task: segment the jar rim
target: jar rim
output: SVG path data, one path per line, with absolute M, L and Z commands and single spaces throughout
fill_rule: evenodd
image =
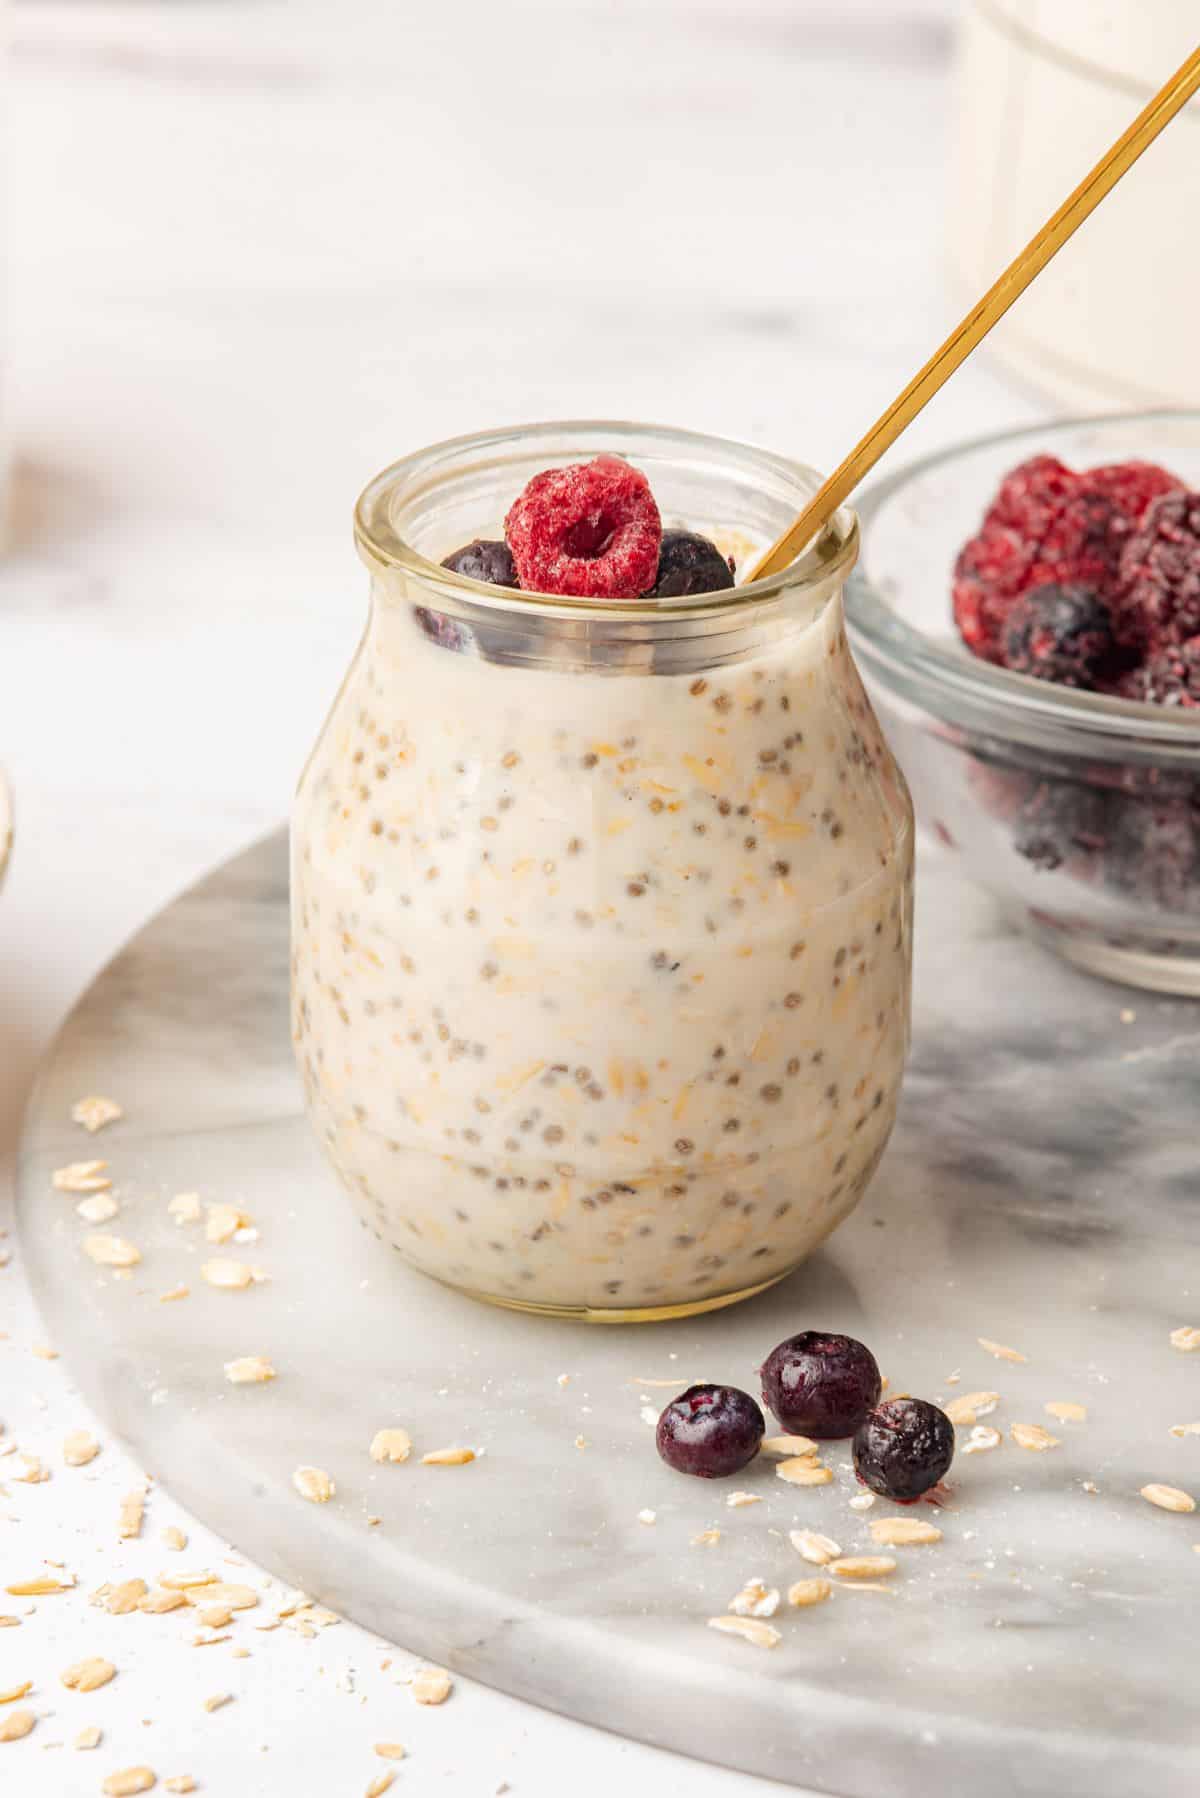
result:
M 527 452 L 539 437 L 560 446 L 547 451 L 551 464 L 576 460 L 606 452 L 638 457 L 638 443 L 676 450 L 682 459 L 725 456 L 751 474 L 756 466 L 767 476 L 785 480 L 796 488 L 797 507 L 818 488 L 822 477 L 811 467 L 757 446 L 714 435 L 633 421 L 585 419 L 544 421 L 459 435 L 430 445 L 390 464 L 366 484 L 354 508 L 354 536 L 361 559 L 375 573 L 399 571 L 416 577 L 453 611 L 455 600 L 531 616 L 638 621 L 700 619 L 735 613 L 842 583 L 858 558 L 859 524 L 853 509 L 843 506 L 799 556 L 775 575 L 708 594 L 621 600 L 547 594 L 501 588 L 458 574 L 421 554 L 395 527 L 392 510 L 401 494 L 422 492 L 421 480 L 473 456 L 478 469 L 503 463 L 505 450 Z

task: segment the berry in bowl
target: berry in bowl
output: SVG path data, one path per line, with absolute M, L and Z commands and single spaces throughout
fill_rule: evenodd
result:
M 941 453 L 876 485 L 863 497 L 864 554 L 846 597 L 851 639 L 872 697 L 912 788 L 920 822 L 1043 943 L 1095 974 L 1156 990 L 1200 995 L 1200 414 L 1179 411 L 1083 421 L 1002 434 Z

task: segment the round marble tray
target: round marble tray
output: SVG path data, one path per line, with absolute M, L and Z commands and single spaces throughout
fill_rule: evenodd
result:
M 56 1341 L 99 1410 L 159 1479 L 241 1549 L 339 1611 L 439 1661 L 582 1720 L 753 1772 L 863 1798 L 933 1793 L 1181 1796 L 1195 1791 L 1200 1519 L 1152 1509 L 1137 1493 L 1151 1479 L 1200 1490 L 1200 1437 L 1172 1438 L 1168 1426 L 1200 1416 L 1200 1360 L 1171 1350 L 1169 1330 L 1200 1319 L 1200 1212 L 1195 1153 L 1197 1005 L 1127 996 L 1044 958 L 928 852 L 921 871 L 915 1051 L 902 1118 L 879 1180 L 859 1213 L 800 1274 L 751 1305 L 675 1324 L 608 1330 L 482 1308 L 410 1273 L 358 1229 L 308 1137 L 287 1040 L 286 846 L 273 836 L 174 902 L 104 972 L 65 1025 L 29 1109 L 20 1164 L 20 1220 L 30 1267 Z M 834 1485 L 800 1491 L 758 1464 L 737 1483 L 762 1502 L 728 1509 L 728 1486 L 686 1481 L 658 1463 L 642 1408 L 665 1400 L 657 1381 L 721 1377 L 750 1386 L 760 1356 L 784 1333 L 810 1325 L 848 1329 L 872 1342 L 895 1388 L 942 1395 L 992 1387 L 1003 1395 L 991 1423 L 1044 1422 L 1064 1441 L 1044 1455 L 1004 1448 L 960 1460 L 940 1546 L 901 1551 L 894 1596 L 839 1590 L 830 1604 L 777 1615 L 783 1644 L 769 1653 L 703 1627 L 754 1574 L 782 1587 L 811 1572 L 786 1540 L 797 1525 L 832 1534 L 848 1552 L 869 1549 L 868 1524 L 891 1507 L 856 1513 L 845 1453 L 833 1448 Z M 117 1229 L 143 1252 L 132 1278 L 98 1271 L 81 1252 L 86 1227 L 50 1182 L 53 1168 L 91 1154 L 107 1158 L 123 1205 Z M 260 1230 L 254 1248 L 215 1251 L 168 1215 L 166 1199 L 184 1189 L 244 1207 Z M 376 1428 L 406 1426 L 420 1451 L 464 1442 L 486 1452 L 467 1468 L 376 1467 L 366 1450 Z M 214 1251 L 260 1262 L 270 1282 L 233 1294 L 206 1286 L 198 1267 Z M 95 1091 L 118 1099 L 126 1118 L 92 1139 L 68 1121 L 72 1102 Z M 280 1376 L 270 1385 L 229 1386 L 222 1363 L 248 1353 L 270 1355 Z M 327 1506 L 303 1503 L 290 1484 L 299 1463 L 324 1466 L 339 1488 Z M 1066 1398 L 1089 1405 L 1086 1425 L 1055 1425 L 1042 1406 Z M 1014 1345 L 1027 1362 L 996 1361 L 977 1337 Z M 183 1281 L 191 1296 L 163 1305 L 158 1295 Z M 716 1546 L 690 1545 L 716 1523 Z

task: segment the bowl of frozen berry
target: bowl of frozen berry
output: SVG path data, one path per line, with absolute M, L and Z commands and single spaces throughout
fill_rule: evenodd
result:
M 1200 994 L 1200 412 L 1167 411 L 1061 424 L 994 435 L 928 459 L 876 485 L 862 498 L 863 557 L 846 595 L 851 639 L 883 723 L 907 775 L 922 825 L 1044 943 L 1093 973 L 1159 991 Z

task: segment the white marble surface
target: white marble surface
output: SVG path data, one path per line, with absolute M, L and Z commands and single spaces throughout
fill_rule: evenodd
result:
M 153 920 L 92 987 L 59 1037 L 31 1102 L 18 1170 L 21 1241 L 52 1332 L 104 1420 L 168 1489 L 269 1568 L 265 1607 L 295 1587 L 429 1658 L 575 1717 L 702 1758 L 852 1798 L 907 1798 L 915 1790 L 1009 1798 L 1014 1789 L 1072 1798 L 1192 1797 L 1198 1708 L 1191 1653 L 1199 1572 L 1196 1517 L 1150 1506 L 1143 1488 L 1196 1484 L 1196 1444 L 1170 1427 L 1191 1420 L 1197 1378 L 1170 1332 L 1193 1314 L 1199 1233 L 1188 1110 L 1199 1009 L 1187 1000 L 1141 1000 L 1047 960 L 935 849 L 924 854 L 911 1072 L 890 1154 L 860 1209 L 802 1269 L 751 1304 L 651 1329 L 602 1329 L 491 1310 L 418 1276 L 351 1214 L 303 1118 L 287 1028 L 287 843 L 279 832 L 212 875 Z M 767 1456 L 727 1483 L 689 1481 L 658 1462 L 650 1429 L 670 1383 L 722 1376 L 750 1387 L 764 1351 L 803 1324 L 844 1330 L 871 1343 L 895 1388 L 949 1399 L 984 1388 L 995 1394 L 989 1452 L 955 1458 L 935 1546 L 901 1549 L 887 1594 L 840 1588 L 820 1611 L 776 1611 L 779 1645 L 769 1655 L 706 1629 L 751 1577 L 783 1591 L 808 1568 L 784 1534 L 803 1526 L 870 1554 L 874 1522 L 913 1515 L 879 1500 L 864 1512 L 845 1444 L 829 1444 L 830 1483 L 802 1491 L 779 1481 Z M 52 1171 L 80 1151 L 71 1099 L 106 1085 L 128 1108 L 100 1140 L 121 1209 L 113 1226 L 142 1256 L 131 1275 L 95 1268 L 85 1253 L 89 1229 L 52 1185 Z M 169 1215 L 169 1195 L 197 1187 L 207 1203 L 245 1206 L 257 1236 L 233 1253 L 261 1266 L 263 1283 L 237 1294 L 204 1283 L 205 1235 Z M 408 1467 L 376 1467 L 366 1450 L 378 1427 L 408 1428 L 416 1448 Z M 269 1354 L 277 1379 L 231 1389 L 221 1364 L 244 1352 Z M 300 1464 L 317 1464 L 337 1485 L 326 1504 L 304 1504 L 291 1487 Z M 474 1465 L 433 1471 L 414 1456 L 456 1444 L 476 1451 Z M 991 1003 L 944 1004 L 955 971 L 966 967 Z M 177 1615 L 136 1622 L 177 1647 L 195 1626 Z M 221 1641 L 211 1661 L 237 1692 L 243 1665 Z M 1041 1453 L 1021 1452 L 1019 1428 L 1050 1424 Z M 248 1616 L 230 1634 L 277 1658 Z M 1044 1407 L 1065 1400 L 1084 1411 L 1059 1423 Z
M 0 578 L 0 751 L 17 793 L 17 847 L 0 911 L 0 1128 L 7 1167 L 33 1066 L 74 994 L 138 923 L 213 861 L 276 822 L 359 625 L 365 590 L 346 529 L 353 494 L 378 465 L 422 441 L 486 423 L 571 412 L 657 417 L 761 440 L 828 463 L 925 353 L 952 317 L 941 276 L 949 5 L 596 4 L 353 8 L 117 5 L 17 4 L 11 15 L 10 373 L 1 402 L 18 457 L 11 554 Z M 330 1632 L 281 1679 L 264 1657 L 244 1664 L 247 1702 L 210 1720 L 197 1706 L 220 1675 L 130 1644 L 105 1706 L 115 1759 L 26 1752 L 29 1798 L 95 1791 L 102 1772 L 173 1741 L 213 1789 L 273 1798 L 305 1771 L 353 1793 L 365 1786 L 380 1719 L 374 1653 L 349 1629 Z M 580 1791 L 650 1790 L 681 1774 L 658 1756 L 474 1688 L 458 1714 L 403 1712 L 408 1789 L 558 1791 L 565 1765 Z M 11 1491 L 0 1536 L 6 1566 L 57 1554 L 97 1581 L 113 1563 L 112 1509 L 132 1470 L 110 1446 L 90 1471 Z M 47 1453 L 85 1413 L 61 1366 L 29 1359 L 37 1331 L 17 1257 L 0 1275 L 0 1413 L 11 1435 Z M 965 373 L 909 435 L 917 448 L 1040 414 L 982 365 Z M 65 1712 L 56 1671 L 89 1648 L 76 1618 L 45 1600 L 28 1624 L 0 1638 L 0 1662 L 38 1679 L 38 1705 Z M 688 1767 L 693 1794 L 741 1792 L 741 1777 Z M 344 1664 L 355 1663 L 369 1706 L 335 1687 Z M 158 1493 L 154 1528 L 177 1513 Z

